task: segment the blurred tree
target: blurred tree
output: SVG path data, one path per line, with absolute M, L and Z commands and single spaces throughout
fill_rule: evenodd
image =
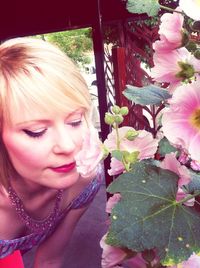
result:
M 81 65 L 88 64 L 91 62 L 91 58 L 89 57 L 88 53 L 92 51 L 93 49 L 91 34 L 91 29 L 89 28 L 84 28 L 82 29 L 81 29 L 66 31 L 51 33 L 39 35 L 37 35 L 37 37 L 55 44 L 56 45 L 63 51 L 73 60 L 78 64 Z

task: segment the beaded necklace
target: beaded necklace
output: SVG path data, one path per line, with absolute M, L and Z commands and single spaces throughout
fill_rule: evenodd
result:
M 49 216 L 44 219 L 40 220 L 33 219 L 31 216 L 29 216 L 25 209 L 22 201 L 14 190 L 10 185 L 8 189 L 8 191 L 9 197 L 13 206 L 14 206 L 17 213 L 25 224 L 32 232 L 36 233 L 44 231 L 45 229 L 49 229 L 53 226 L 56 221 L 59 214 L 59 208 L 62 198 L 62 196 L 63 190 L 58 190 L 56 195 L 54 207 L 52 211 L 49 215 Z

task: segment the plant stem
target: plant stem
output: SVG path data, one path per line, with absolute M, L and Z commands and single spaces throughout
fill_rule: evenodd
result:
M 160 8 L 168 11 L 179 13 L 183 15 L 185 14 L 181 11 L 174 10 L 174 9 L 166 6 L 160 5 Z
M 117 150 L 120 150 L 120 140 L 119 135 L 118 124 L 115 124 L 116 136 Z

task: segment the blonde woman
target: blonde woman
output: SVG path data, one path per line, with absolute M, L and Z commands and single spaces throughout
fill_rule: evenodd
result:
M 28 38 L 16 38 L 4 42 L 0 47 L 0 185 L 0 259 L 4 260 L 15 251 L 24 253 L 36 245 L 37 247 L 33 268 L 60 268 L 64 260 L 64 253 L 69 239 L 76 224 L 96 194 L 101 184 L 101 179 L 98 170 L 98 164 L 101 158 L 101 153 L 99 149 L 99 140 L 92 127 L 91 119 L 91 102 L 89 92 L 85 82 L 70 59 L 57 48 L 47 42 L 40 40 Z M 89 157 L 87 151 L 91 152 Z

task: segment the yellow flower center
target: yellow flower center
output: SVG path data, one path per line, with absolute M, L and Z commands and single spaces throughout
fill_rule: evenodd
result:
M 198 129 L 200 130 L 200 108 L 199 108 L 195 110 L 192 114 L 190 118 L 190 121 L 192 125 L 193 126 Z

